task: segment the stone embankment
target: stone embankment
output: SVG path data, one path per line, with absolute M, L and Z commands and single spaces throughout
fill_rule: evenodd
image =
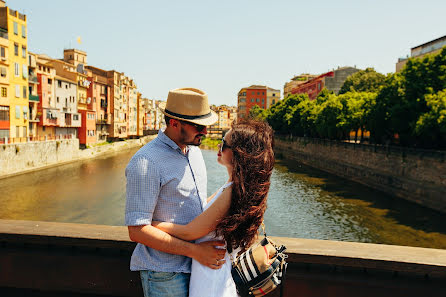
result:
M 141 147 L 157 136 L 155 134 L 137 139 L 133 139 L 124 141 L 101 145 L 82 150 L 79 149 L 79 140 L 75 139 L 57 140 L 0 145 L 0 178 L 10 177 L 11 176 L 41 169 L 96 157 L 101 155 L 110 154 L 137 147 Z
M 276 137 L 275 152 L 285 159 L 291 159 L 310 166 L 365 185 L 392 195 L 414 202 L 441 212 L 446 213 L 446 152 L 429 150 L 348 143 L 319 139 L 299 138 L 289 139 Z

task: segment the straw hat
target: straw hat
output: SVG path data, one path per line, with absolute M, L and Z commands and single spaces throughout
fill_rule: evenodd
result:
M 159 106 L 164 115 L 172 118 L 207 126 L 215 123 L 219 119 L 216 113 L 210 109 L 208 102 L 208 97 L 206 93 L 198 89 L 192 88 L 180 88 L 169 91 L 167 102 L 161 102 Z

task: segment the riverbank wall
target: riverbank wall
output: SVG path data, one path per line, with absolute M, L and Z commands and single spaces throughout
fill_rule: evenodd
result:
M 435 210 L 446 213 L 446 152 L 386 146 L 359 144 L 318 139 L 304 138 L 287 138 L 278 136 L 275 140 L 275 147 L 276 155 L 280 158 L 294 160 L 301 163 L 362 184 L 397 197 L 403 198 Z
M 30 221 L 0 220 L 0 296 L 69 296 L 73 297 L 126 296 L 130 297 L 143 296 L 139 273 L 129 271 L 130 258 L 136 243 L 130 241 L 127 228 L 123 226 L 108 226 Z M 288 263 L 283 297 L 305 296 L 310 297 L 324 296 L 337 297 L 361 296 L 365 297 L 382 296 L 404 297 L 435 296 L 443 296 L 446 289 L 446 250 L 374 244 L 293 238 L 271 237 L 278 244 L 283 244 L 287 247 Z M 281 290 L 277 290 L 267 296 L 278 297 Z
M 105 144 L 81 150 L 79 147 L 79 139 L 68 139 L 10 144 L 4 144 L 0 145 L 0 178 L 4 178 L 20 174 L 77 161 L 93 158 L 104 155 L 116 153 L 125 150 L 137 147 L 141 147 L 157 136 L 151 135 L 140 138 Z

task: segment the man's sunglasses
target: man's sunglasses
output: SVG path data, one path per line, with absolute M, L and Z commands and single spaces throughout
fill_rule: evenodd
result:
M 231 149 L 233 147 L 229 145 L 228 145 L 225 140 L 223 136 L 221 143 L 220 149 L 221 153 L 225 148 L 227 148 Z
M 195 127 L 196 131 L 198 132 L 202 132 L 205 128 L 206 126 L 193 123 L 192 122 L 180 121 L 182 124 L 185 124 Z

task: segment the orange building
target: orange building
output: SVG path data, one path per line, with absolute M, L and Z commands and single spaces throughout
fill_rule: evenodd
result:
M 254 106 L 257 105 L 263 109 L 267 109 L 268 105 L 267 96 L 268 87 L 259 85 L 252 85 L 246 88 L 242 88 L 238 93 L 238 118 L 246 118 L 249 114 L 250 109 Z

